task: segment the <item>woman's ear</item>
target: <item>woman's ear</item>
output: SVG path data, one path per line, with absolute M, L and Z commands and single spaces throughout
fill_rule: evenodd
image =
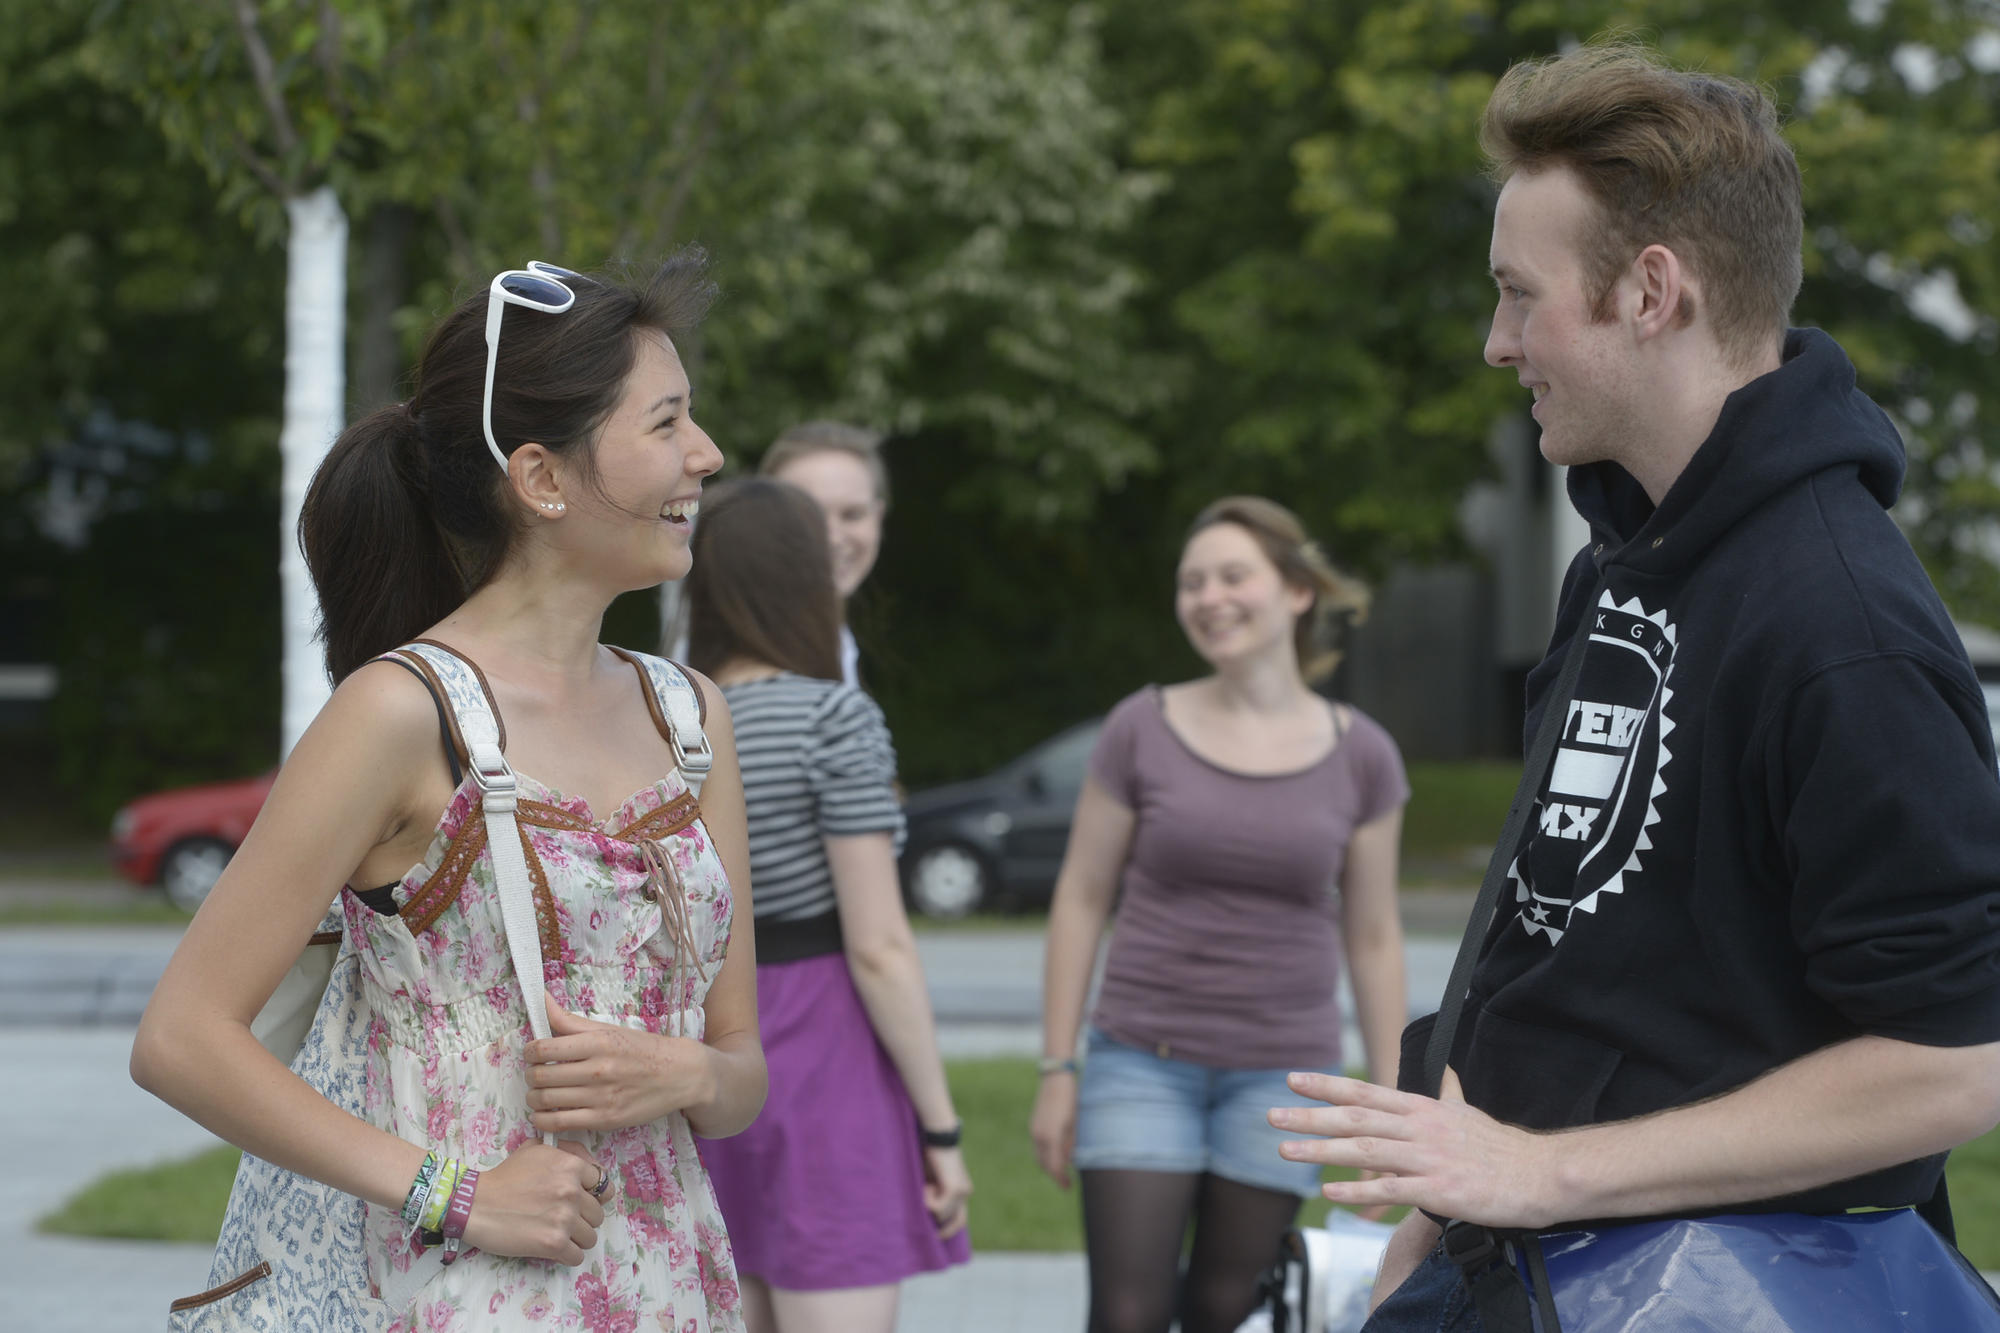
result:
M 508 458 L 508 475 L 511 488 L 518 501 L 536 517 L 550 519 L 564 515 L 566 507 L 556 456 L 539 443 L 529 442 L 518 446 Z

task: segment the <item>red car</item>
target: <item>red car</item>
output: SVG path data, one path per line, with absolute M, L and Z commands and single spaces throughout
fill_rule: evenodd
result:
M 139 798 L 118 811 L 111 824 L 111 847 L 114 864 L 120 873 L 140 884 L 159 884 L 172 902 L 192 913 L 205 898 L 262 807 L 276 774 L 272 772 L 251 778 L 177 789 Z

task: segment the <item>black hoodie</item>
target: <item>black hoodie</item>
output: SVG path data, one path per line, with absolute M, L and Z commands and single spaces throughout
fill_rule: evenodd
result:
M 1628 472 L 1608 462 L 1571 469 L 1570 494 L 1594 535 L 1568 571 L 1550 656 L 1528 677 L 1528 735 L 1532 737 L 1581 616 L 1594 617 L 1582 674 L 1533 820 L 1476 971 L 1453 1059 L 1469 1101 L 1504 1121 L 1545 1129 L 1628 1118 L 1713 1096 L 1823 1046 L 1862 1033 L 1945 1047 L 2000 1040 L 2000 784 L 1983 699 L 1954 628 L 1912 550 L 1887 513 L 1904 474 L 1902 442 L 1837 345 L 1815 329 L 1789 333 L 1782 366 L 1730 395 L 1711 434 L 1656 509 Z M 1923 1202 L 1936 1184 L 1941 1156 L 1767 1204 L 1804 1210 Z

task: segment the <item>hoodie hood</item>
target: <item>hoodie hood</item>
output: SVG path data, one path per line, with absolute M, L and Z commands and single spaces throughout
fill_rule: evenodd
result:
M 1854 367 L 1837 344 L 1818 329 L 1792 329 L 1786 336 L 1781 367 L 1739 388 L 1727 398 L 1712 431 L 1656 509 L 1638 482 L 1621 465 L 1605 461 L 1571 468 L 1568 480 L 1569 497 L 1604 547 L 1599 565 L 1615 561 L 1646 574 L 1670 575 L 1693 562 L 1736 523 L 1770 499 L 1808 477 L 1833 468 L 1857 468 L 1861 483 L 1886 510 L 1895 503 L 1907 465 L 1901 437 L 1884 412 L 1856 388 Z

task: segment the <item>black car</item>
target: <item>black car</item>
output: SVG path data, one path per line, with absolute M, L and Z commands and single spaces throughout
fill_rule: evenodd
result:
M 1057 734 L 985 777 L 914 793 L 907 798 L 908 840 L 900 862 L 904 886 L 911 907 L 927 917 L 950 919 L 998 906 L 1045 902 L 1050 898 L 1066 847 L 1075 805 L 1102 719 L 1092 719 Z

